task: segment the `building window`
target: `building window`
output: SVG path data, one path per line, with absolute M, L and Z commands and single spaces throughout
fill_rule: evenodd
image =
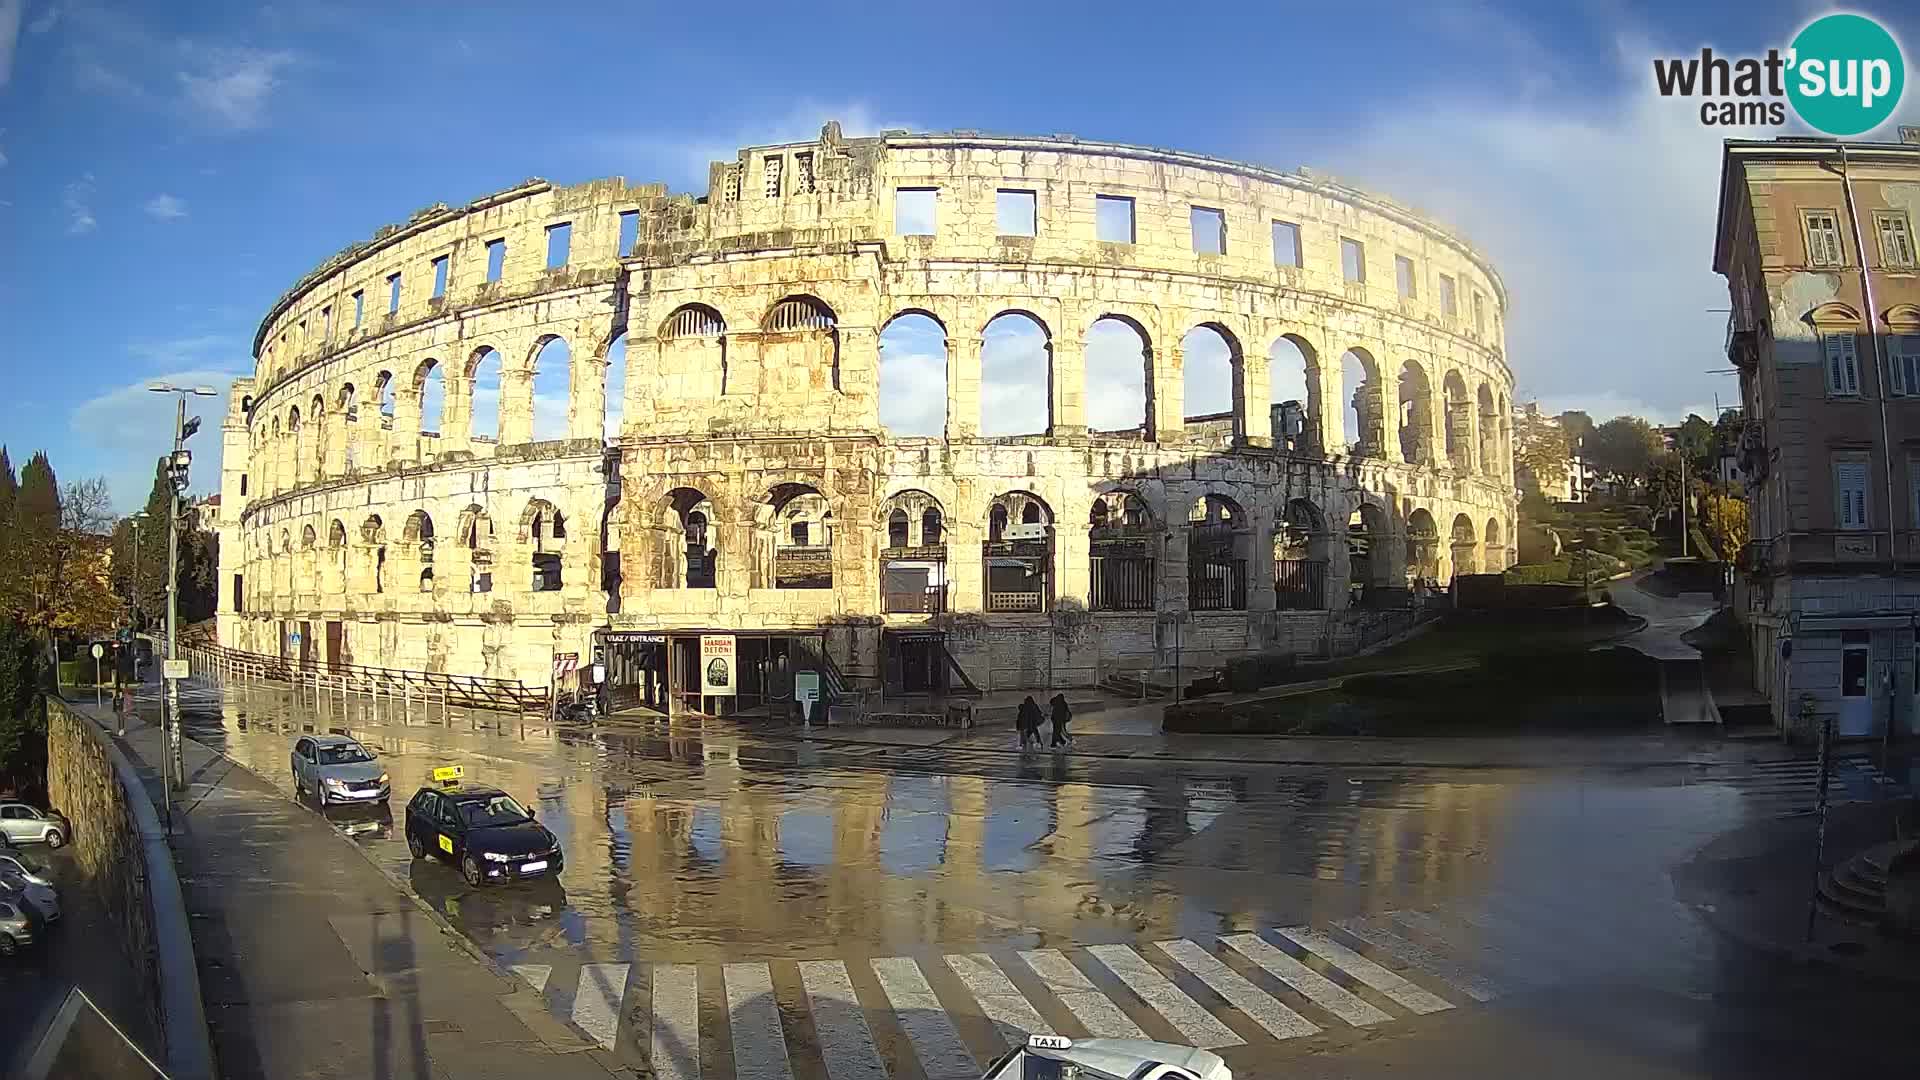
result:
M 1834 266 L 1845 265 L 1845 256 L 1836 214 L 1829 210 L 1803 210 L 1803 219 L 1806 237 L 1807 263 L 1814 266 Z
M 624 211 L 618 215 L 619 225 L 618 256 L 630 255 L 637 241 L 639 211 Z
M 364 291 L 356 291 L 352 294 L 353 306 L 353 328 L 357 329 L 363 325 L 364 305 Z
M 1457 291 L 1455 279 L 1447 275 L 1441 275 L 1439 279 L 1439 295 L 1441 310 L 1444 316 L 1457 316 Z
M 935 235 L 937 220 L 937 188 L 900 188 L 895 191 L 895 234 L 905 236 L 923 235 L 930 236 Z
M 1473 311 L 1475 326 L 1477 331 L 1484 333 L 1486 329 L 1485 304 L 1485 295 L 1476 290 L 1473 295 Z
M 734 203 L 738 201 L 740 189 L 740 177 L 737 169 L 731 169 L 724 174 L 722 192 L 722 201 L 726 203 Z
M 301 345 L 305 345 L 308 336 L 307 331 L 307 319 L 301 319 L 298 324 L 298 337 Z
M 433 280 L 432 298 L 439 299 L 445 296 L 447 285 L 449 266 L 449 256 L 443 255 L 432 260 Z
M 1136 242 L 1134 200 L 1129 197 L 1096 195 L 1096 239 L 1102 242 L 1132 244 Z
M 1860 393 L 1855 335 L 1851 332 L 1827 333 L 1822 336 L 1823 348 L 1826 360 L 1828 392 L 1830 396 L 1856 396 Z
M 331 306 L 323 307 L 321 314 L 323 327 L 322 332 L 323 339 L 330 339 L 331 332 L 332 312 Z
M 402 284 L 402 273 L 396 272 L 388 277 L 387 282 L 390 294 L 389 303 L 389 314 L 395 313 L 399 310 Z
M 1877 212 L 1874 216 L 1879 239 L 1882 265 L 1887 268 L 1910 269 L 1915 268 L 1915 252 L 1907 215 L 1901 212 Z
M 765 183 L 765 197 L 769 199 L 778 199 L 781 194 L 781 187 L 783 163 L 784 159 L 778 156 L 769 156 L 764 159 L 763 166 L 763 172 Z
M 815 193 L 816 185 L 814 166 L 814 155 L 810 153 L 800 153 L 795 155 L 796 170 L 794 190 L 801 194 Z
M 1366 281 L 1365 253 L 1363 244 L 1357 240 L 1342 238 L 1341 243 L 1342 265 L 1344 279 L 1349 282 L 1360 283 Z
M 1406 256 L 1395 256 L 1395 263 L 1397 288 L 1400 296 L 1407 299 L 1417 299 L 1417 288 L 1414 262 Z
M 1272 224 L 1273 257 L 1276 266 L 1283 266 L 1299 268 L 1303 265 L 1299 224 L 1275 220 Z
M 232 606 L 235 613 L 244 613 L 244 578 L 242 574 L 236 573 L 232 576 L 233 592 L 233 599 Z
M 571 222 L 563 222 L 547 227 L 547 269 L 557 269 L 566 266 L 570 256 Z
M 1195 206 L 1190 209 L 1190 222 L 1193 251 L 1198 254 L 1225 255 L 1227 248 L 1226 222 L 1223 210 Z
M 503 238 L 488 241 L 485 246 L 487 258 L 486 281 L 490 283 L 501 280 L 504 269 L 504 260 L 506 253 L 506 242 Z
M 1835 461 L 1833 467 L 1836 520 L 1837 528 L 1844 530 L 1860 530 L 1868 528 L 1867 511 L 1867 491 L 1869 467 L 1865 461 Z
M 248 480 L 248 474 L 242 473 L 239 479 L 240 486 L 239 491 L 242 497 L 247 496 Z
M 1920 394 L 1920 335 L 1910 334 L 1892 334 L 1887 338 L 1889 350 L 1889 363 L 1891 374 L 1892 392 L 1895 396 Z
M 1037 234 L 1036 193 L 1032 191 L 1002 189 L 996 195 L 997 235 L 1031 237 Z

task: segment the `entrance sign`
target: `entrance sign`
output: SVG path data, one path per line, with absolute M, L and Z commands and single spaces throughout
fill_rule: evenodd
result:
M 736 692 L 736 638 L 732 635 L 702 635 L 700 656 L 701 662 L 702 694 L 712 696 L 734 696 Z
M 818 672 L 807 671 L 794 674 L 794 700 L 801 706 L 803 721 L 810 723 L 814 715 L 816 705 L 820 697 L 820 676 Z

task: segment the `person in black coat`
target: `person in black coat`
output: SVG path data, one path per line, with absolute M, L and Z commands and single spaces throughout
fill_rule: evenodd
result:
M 1050 747 L 1057 748 L 1070 745 L 1071 740 L 1066 730 L 1071 717 L 1070 707 L 1064 694 L 1057 694 L 1050 700 L 1052 729 Z
M 1039 729 L 1043 719 L 1043 714 L 1038 704 L 1032 696 L 1028 695 L 1019 706 L 1016 719 L 1021 738 L 1021 746 L 1024 751 L 1030 742 L 1037 743 L 1039 739 Z

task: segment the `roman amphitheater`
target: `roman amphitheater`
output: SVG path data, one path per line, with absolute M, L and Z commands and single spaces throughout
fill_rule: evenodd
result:
M 824 669 L 832 684 L 906 693 L 1085 685 L 1117 672 L 1205 665 L 1251 651 L 1326 655 L 1349 648 L 1381 610 L 1511 562 L 1514 512 L 1504 286 L 1488 260 L 1446 229 L 1393 202 L 1309 172 L 1285 173 L 1184 152 L 1074 139 L 893 132 L 848 139 L 831 123 L 814 142 L 749 148 L 712 167 L 701 197 L 615 179 L 562 188 L 536 179 L 458 207 L 435 205 L 334 256 L 285 292 L 259 327 L 254 377 L 235 381 L 223 440 L 220 643 L 316 666 L 363 666 L 549 684 L 557 655 L 604 660 L 620 705 L 744 713 L 792 700 L 795 672 Z M 702 686 L 704 647 L 737 655 L 733 684 Z

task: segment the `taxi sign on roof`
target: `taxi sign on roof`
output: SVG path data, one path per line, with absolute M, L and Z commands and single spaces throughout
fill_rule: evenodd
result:
M 1070 1038 L 1056 1035 L 1029 1035 L 1028 1048 L 1039 1049 L 1065 1050 L 1071 1048 L 1073 1044 Z
M 436 783 L 445 784 L 453 784 L 463 779 L 464 771 L 461 765 L 457 764 L 439 767 L 433 769 L 432 778 Z

